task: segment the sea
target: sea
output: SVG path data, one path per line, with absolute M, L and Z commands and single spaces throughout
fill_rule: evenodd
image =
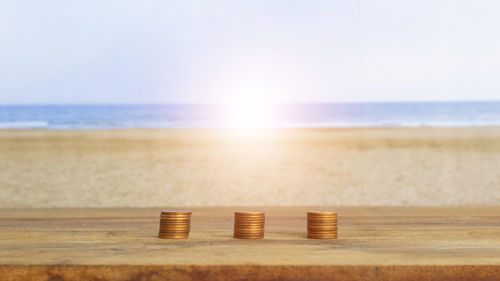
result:
M 451 127 L 474 126 L 500 126 L 500 101 L 493 102 L 436 102 L 344 103 L 322 104 L 283 104 L 268 106 L 261 106 L 231 108 L 231 105 L 205 105 L 183 104 L 144 105 L 0 105 L 0 129 L 37 129 L 60 130 L 74 129 L 79 130 L 141 128 L 180 128 L 223 129 L 237 127 L 241 124 L 271 128 L 340 128 L 377 127 Z

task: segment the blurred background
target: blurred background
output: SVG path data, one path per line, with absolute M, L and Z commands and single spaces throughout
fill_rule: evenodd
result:
M 485 0 L 474 1 L 336 1 L 145 1 L 41 1 L 0 1 L 0 208 L 59 207 L 231 206 L 424 205 L 500 205 L 500 86 L 497 81 L 500 74 L 498 2 Z

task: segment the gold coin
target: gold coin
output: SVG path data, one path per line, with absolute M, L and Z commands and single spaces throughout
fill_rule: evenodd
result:
M 169 219 L 189 219 L 192 217 L 190 216 L 171 216 L 161 215 L 160 218 Z
M 308 215 L 307 220 L 336 220 L 339 218 L 337 217 L 319 217 L 313 216 L 309 216 Z
M 158 236 L 158 238 L 167 239 L 185 239 L 190 237 L 188 236 Z
M 308 225 L 307 228 L 316 229 L 335 229 L 339 226 L 335 225 Z
M 236 231 L 264 231 L 264 228 L 263 227 L 247 228 L 241 228 L 237 227 L 233 230 Z
M 335 211 L 308 211 L 307 214 L 310 215 L 337 215 L 337 212 Z
M 264 232 L 264 230 L 262 229 L 260 230 L 234 230 L 233 233 L 250 234 L 263 234 Z
M 251 218 L 253 217 L 258 218 L 265 217 L 265 214 L 261 213 L 263 214 L 249 214 L 235 213 L 235 216 L 238 217 L 242 217 Z
M 313 235 L 326 235 L 335 234 L 338 232 L 334 231 L 309 231 L 306 233 Z
M 315 232 L 328 232 L 337 231 L 337 228 L 308 228 L 308 231 Z
M 339 219 L 336 217 L 307 217 L 307 221 L 336 221 Z
M 178 230 L 172 229 L 159 229 L 159 232 L 166 233 L 189 233 L 190 231 L 189 229 L 185 230 L 187 229 L 176 229 Z
M 190 226 L 170 226 L 160 225 L 160 228 L 163 229 L 190 229 Z
M 160 215 L 161 218 L 165 218 L 180 219 L 187 219 L 191 218 L 191 215 Z
M 188 231 L 189 233 L 190 229 L 191 228 L 170 228 L 160 227 L 159 230 L 162 231 Z
M 161 213 L 174 214 L 191 214 L 192 212 L 193 211 L 185 210 L 162 210 Z
M 181 218 L 187 218 L 191 217 L 191 214 L 181 214 L 183 215 L 179 214 L 161 214 L 160 217 L 164 217 Z
M 235 224 L 235 226 L 244 227 L 263 227 L 266 225 L 263 223 L 247 223 L 245 224 Z
M 308 232 L 307 234 L 311 236 L 326 236 L 337 235 L 337 232 Z
M 263 219 L 266 217 L 263 215 L 236 215 L 235 213 L 235 218 L 238 219 Z

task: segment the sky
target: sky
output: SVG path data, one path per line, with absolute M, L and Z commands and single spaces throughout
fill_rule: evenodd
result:
M 285 103 L 494 100 L 500 100 L 500 16 L 500 2 L 492 0 L 425 0 L 415 1 L 389 0 L 327 1 L 255 0 L 250 1 L 196 0 L 175 1 L 165 0 L 98 0 L 74 1 L 0 0 L 0 104 L 220 103 Z

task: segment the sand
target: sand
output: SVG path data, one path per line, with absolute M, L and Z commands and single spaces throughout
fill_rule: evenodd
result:
M 42 130 L 0 131 L 0 207 L 126 207 L 169 206 L 283 206 L 331 205 L 360 206 L 388 205 L 392 206 L 483 205 L 500 205 L 500 127 L 482 128 L 402 128 L 283 130 L 250 133 L 201 130 L 116 130 L 94 131 L 52 131 Z

